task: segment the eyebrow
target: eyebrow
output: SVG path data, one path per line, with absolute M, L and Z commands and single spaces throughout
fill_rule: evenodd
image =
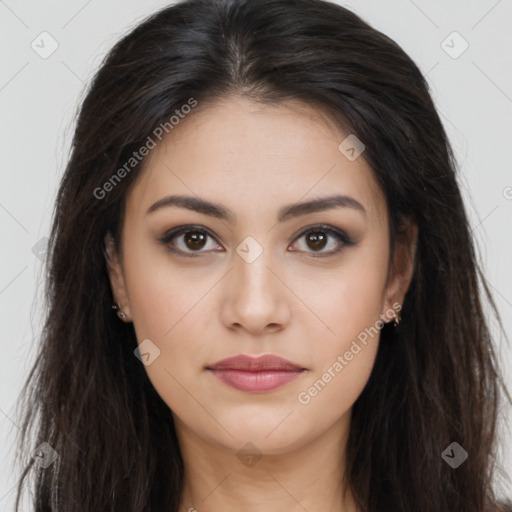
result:
M 277 218 L 279 222 L 283 222 L 292 218 L 313 213 L 324 211 L 336 208 L 350 208 L 359 211 L 366 217 L 366 211 L 362 204 L 352 197 L 345 195 L 335 195 L 315 199 L 305 202 L 286 205 L 279 210 Z M 232 210 L 218 203 L 211 202 L 197 197 L 182 195 L 170 195 L 164 197 L 156 202 L 147 210 L 146 215 L 166 207 L 178 207 L 190 210 L 233 223 L 236 221 L 236 216 Z

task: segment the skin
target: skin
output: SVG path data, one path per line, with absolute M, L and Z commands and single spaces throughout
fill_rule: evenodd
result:
M 374 336 L 332 380 L 306 404 L 298 402 L 298 393 L 306 391 L 349 349 L 358 335 L 381 319 L 391 321 L 393 303 L 402 304 L 412 277 L 418 228 L 412 223 L 397 241 L 394 262 L 390 262 L 387 204 L 363 155 L 351 162 L 337 147 L 347 136 L 320 109 L 295 101 L 269 106 L 235 96 L 224 100 L 199 106 L 150 152 L 145 169 L 128 193 L 120 254 L 116 254 L 109 237 L 105 239 L 109 256 L 107 260 L 113 296 L 135 329 L 138 343 L 149 338 L 161 352 L 145 369 L 157 392 L 171 409 L 186 471 L 181 510 L 266 512 L 315 510 L 353 512 L 358 510 L 350 491 L 341 485 L 352 407 L 368 380 L 376 356 L 379 335 Z M 293 381 L 273 391 L 250 393 L 230 388 L 205 369 L 209 365 L 235 354 L 276 354 L 308 369 Z M 351 196 L 362 204 L 366 213 L 348 207 L 307 214 L 277 223 L 279 207 L 336 193 Z M 233 223 L 174 206 L 145 213 L 152 204 L 169 194 L 193 195 L 225 205 L 237 215 Z M 179 235 L 167 245 L 200 255 L 194 258 L 173 254 L 159 239 L 172 228 L 189 224 L 203 226 L 212 232 L 202 246 L 187 242 L 186 236 Z M 358 242 L 353 246 L 344 246 L 332 237 L 318 249 L 301 231 L 320 222 L 342 230 Z M 235 250 L 250 235 L 264 249 L 260 256 L 249 264 Z M 260 459 L 244 460 L 236 455 L 249 441 Z M 341 252 L 322 258 L 314 255 L 333 251 L 340 246 Z

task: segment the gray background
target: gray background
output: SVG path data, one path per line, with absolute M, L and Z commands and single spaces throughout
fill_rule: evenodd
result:
M 3 335 L 0 342 L 3 356 L 0 360 L 0 429 L 2 466 L 0 470 L 0 510 L 11 510 L 20 469 L 12 466 L 15 436 L 18 429 L 15 408 L 18 393 L 34 359 L 34 348 L 41 323 L 42 261 L 57 185 L 65 165 L 77 106 L 92 75 L 113 43 L 148 14 L 170 2 L 161 1 L 144 3 L 133 0 L 72 0 L 67 2 L 47 1 L 0 0 L 0 31 L 2 62 L 0 69 L 0 123 L 2 147 L 0 165 L 0 234 L 1 238 L 0 311 Z M 435 102 L 455 150 L 462 170 L 461 183 L 482 264 L 503 319 L 507 336 L 512 339 L 512 272 L 509 264 L 512 247 L 512 176 L 509 151 L 512 140 L 512 57 L 512 0 L 506 0 L 387 0 L 353 0 L 339 3 L 348 7 L 397 42 L 412 57 L 429 80 Z M 492 324 L 502 365 L 512 388 L 512 350 L 499 334 L 494 319 Z M 507 473 L 512 474 L 512 437 L 509 431 L 503 431 L 501 456 Z M 501 412 L 503 417 L 512 418 L 512 407 L 506 403 Z M 501 488 L 499 494 L 512 495 L 512 489 Z M 57 44 L 57 49 L 50 55 L 44 55 Z

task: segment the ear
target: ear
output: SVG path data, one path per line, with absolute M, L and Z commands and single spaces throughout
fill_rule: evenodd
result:
M 119 306 L 121 311 L 126 315 L 125 321 L 131 321 L 131 314 L 129 306 L 129 302 L 124 279 L 124 274 L 119 256 L 117 253 L 112 235 L 109 231 L 104 239 L 105 249 L 104 254 L 107 266 L 107 270 L 114 300 Z
M 417 244 L 418 230 L 417 224 L 413 221 L 409 220 L 406 225 L 397 235 L 395 242 L 395 249 L 393 259 L 391 263 L 388 278 L 384 295 L 384 313 L 389 319 L 389 310 L 397 312 L 401 309 L 407 291 L 411 283 L 414 271 Z

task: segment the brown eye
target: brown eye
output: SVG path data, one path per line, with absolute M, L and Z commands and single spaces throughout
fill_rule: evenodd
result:
M 294 242 L 292 251 L 296 251 L 308 253 L 314 257 L 323 257 L 332 256 L 342 251 L 344 247 L 352 246 L 357 244 L 347 234 L 333 227 L 320 225 L 309 229 L 303 232 Z M 178 255 L 195 257 L 201 255 L 202 253 L 219 252 L 223 250 L 216 242 L 212 234 L 207 230 L 193 226 L 181 226 L 164 235 L 160 240 L 170 251 Z M 295 247 L 302 238 L 304 239 L 303 247 Z M 330 246 L 331 250 L 323 250 Z M 209 239 L 211 245 L 208 247 Z
M 182 226 L 165 235 L 160 240 L 171 252 L 181 254 L 187 256 L 197 256 L 193 253 L 199 253 L 210 252 L 210 250 L 218 250 L 218 244 L 210 242 L 210 247 L 208 247 L 208 243 L 209 239 L 214 240 L 213 236 L 208 231 L 192 226 Z
M 310 248 L 314 249 L 315 251 L 323 249 L 326 246 L 328 237 L 323 232 L 319 231 L 314 231 L 309 233 L 306 237 L 306 242 Z
M 188 231 L 182 236 L 184 236 L 183 240 L 186 246 L 192 250 L 196 250 L 200 249 L 204 247 L 207 235 L 205 233 L 197 231 Z
M 297 238 L 294 246 L 299 245 L 298 241 L 304 238 L 303 248 L 298 248 L 300 251 L 308 253 L 315 257 L 331 256 L 340 252 L 345 247 L 352 246 L 356 244 L 347 234 L 334 228 L 326 226 L 316 226 L 303 232 Z M 330 245 L 332 250 L 323 250 Z

